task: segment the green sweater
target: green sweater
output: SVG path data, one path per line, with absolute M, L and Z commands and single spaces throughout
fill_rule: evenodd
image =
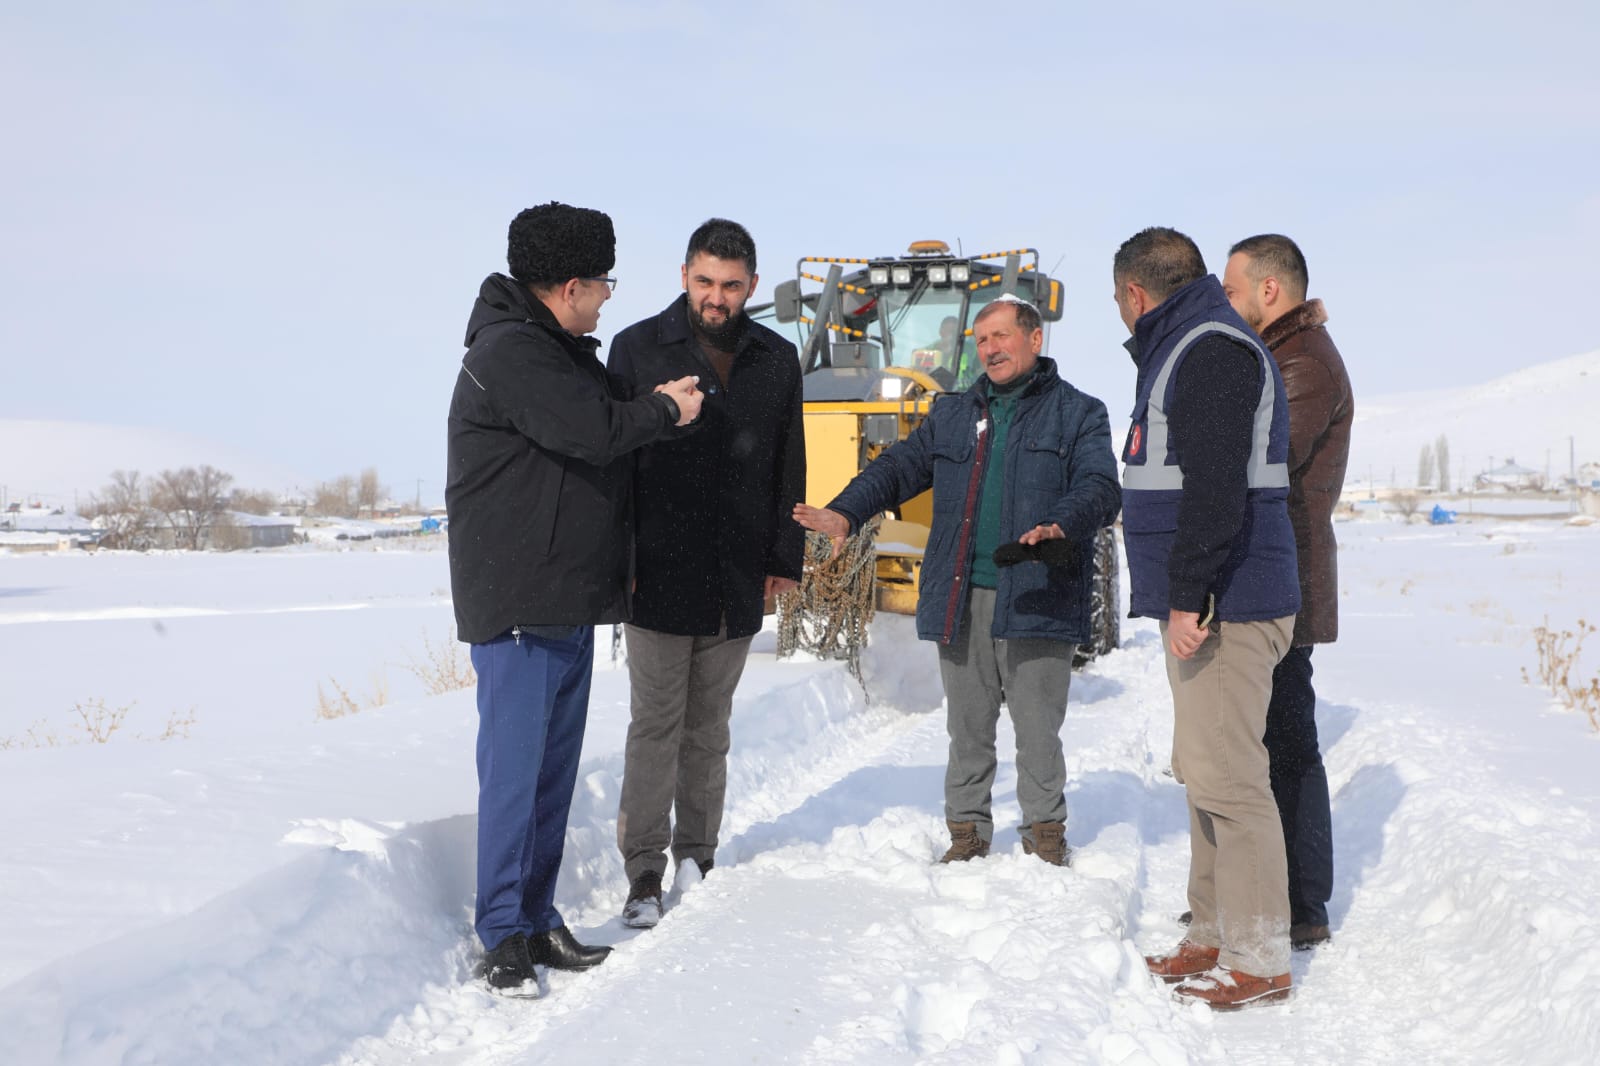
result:
M 977 523 L 975 553 L 970 584 L 980 587 L 994 589 L 998 583 L 998 570 L 993 561 L 994 550 L 1001 544 L 1001 527 L 1004 497 L 1005 448 L 1009 430 L 1015 414 L 1018 399 L 1033 374 L 1028 374 L 1004 388 L 988 382 L 990 434 L 985 472 L 981 489 Z

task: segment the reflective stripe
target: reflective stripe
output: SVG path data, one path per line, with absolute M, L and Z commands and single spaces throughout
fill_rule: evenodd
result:
M 1200 324 L 1183 336 L 1172 349 L 1152 385 L 1146 402 L 1144 444 L 1145 464 L 1124 464 L 1123 488 L 1136 491 L 1175 491 L 1183 488 L 1183 473 L 1180 466 L 1169 459 L 1169 423 L 1163 406 L 1169 382 L 1179 359 L 1190 346 L 1207 333 L 1218 332 L 1237 339 L 1263 360 L 1271 358 L 1252 336 L 1230 325 L 1214 321 Z M 1247 488 L 1252 489 L 1287 488 L 1289 484 L 1287 462 L 1269 462 L 1268 451 L 1275 406 L 1274 377 L 1266 371 L 1253 421 L 1251 454 L 1247 468 Z

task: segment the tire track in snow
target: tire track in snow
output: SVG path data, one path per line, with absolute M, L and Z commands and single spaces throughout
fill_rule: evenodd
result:
M 631 1061 L 678 1029 L 696 1033 L 695 1055 L 710 1062 L 747 1056 L 775 1019 L 782 1019 L 782 1047 L 761 1046 L 763 1060 L 822 1062 L 885 1061 L 1045 1061 L 1082 1057 L 1086 1045 L 1110 1061 L 1215 1061 L 1220 1051 L 1208 1030 L 1196 1030 L 1145 974 L 1129 932 L 1143 880 L 1152 759 L 1146 718 L 1127 709 L 1116 676 L 1148 673 L 1135 662 L 1121 664 L 1110 679 L 1083 678 L 1068 741 L 1075 867 L 1063 872 L 1022 855 L 1010 828 L 997 833 L 996 856 L 967 866 L 941 867 L 934 862 L 945 845 L 941 786 L 947 742 L 941 713 L 876 726 L 861 740 L 791 753 L 788 778 L 779 774 L 730 803 L 725 849 L 735 860 L 686 893 L 656 929 L 631 939 L 595 972 L 552 975 L 552 997 L 509 1007 L 483 993 L 424 1005 L 378 1040 L 363 1041 L 341 1061 L 385 1065 L 413 1061 L 488 1064 L 565 1060 L 578 1053 L 592 1061 Z M 1002 718 L 995 815 L 1001 824 L 1015 821 L 1013 739 Z M 595 916 L 613 916 L 622 899 L 620 874 L 609 893 L 594 892 Z
M 648 956 L 661 938 L 624 929 L 616 919 L 627 890 L 615 844 L 616 790 L 622 762 L 619 754 L 583 776 L 572 822 L 588 822 L 569 831 L 569 859 L 577 836 L 585 887 L 580 899 L 561 901 L 570 925 L 579 929 L 601 927 L 593 942 L 621 942 L 605 965 L 583 974 L 547 973 L 547 997 L 531 1002 L 495 997 L 469 978 L 466 966 L 460 966 L 456 984 L 431 987 L 423 1000 L 400 1015 L 384 1034 L 357 1041 L 338 1062 L 391 1065 L 425 1060 L 431 1063 L 488 1063 L 533 1045 L 552 1024 L 589 1004 L 626 993 L 626 960 Z M 730 754 L 729 787 L 723 850 L 741 847 L 739 837 L 754 826 L 780 818 L 912 734 L 933 727 L 942 734 L 942 718 L 881 705 L 866 706 L 860 689 L 841 669 L 817 673 L 807 680 L 762 693 L 764 703 L 799 707 L 787 721 L 741 733 L 741 718 L 735 717 L 735 750 Z M 806 704 L 843 702 L 850 712 L 807 732 L 818 718 Z M 739 868 L 718 866 L 713 885 L 728 879 Z M 789 704 L 783 694 L 804 687 L 807 698 Z M 699 885 L 686 899 L 706 891 Z

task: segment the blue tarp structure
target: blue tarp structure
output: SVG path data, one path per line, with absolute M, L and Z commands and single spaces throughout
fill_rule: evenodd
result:
M 1430 523 L 1436 525 L 1454 523 L 1457 512 L 1453 510 L 1447 510 L 1437 503 L 1431 510 Z

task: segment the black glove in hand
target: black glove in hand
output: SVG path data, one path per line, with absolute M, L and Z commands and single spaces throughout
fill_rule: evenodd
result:
M 1049 566 L 1065 569 L 1077 568 L 1080 558 L 1078 546 L 1070 540 L 1058 538 L 1042 541 L 1035 545 L 1026 545 L 1020 542 L 1007 543 L 995 548 L 993 560 L 997 567 L 1006 567 L 1029 561 L 1042 562 Z

